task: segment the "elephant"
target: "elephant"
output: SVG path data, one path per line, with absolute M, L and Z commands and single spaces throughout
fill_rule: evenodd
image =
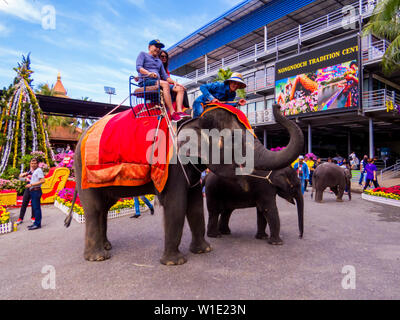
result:
M 254 238 L 261 239 L 268 239 L 268 243 L 275 245 L 279 245 L 283 243 L 279 235 L 280 231 L 280 221 L 276 204 L 276 194 L 293 204 L 297 203 L 298 221 L 300 239 L 303 235 L 304 200 L 301 190 L 301 183 L 294 169 L 290 167 L 287 167 L 282 169 L 270 171 L 256 171 L 254 175 L 258 177 L 246 177 L 240 178 L 236 181 L 220 177 L 213 173 L 209 173 L 204 180 L 206 200 L 209 216 L 207 231 L 208 237 L 219 237 L 223 234 L 231 234 L 229 226 L 229 219 L 234 209 L 257 207 L 257 232 Z M 267 224 L 269 224 L 271 236 L 269 238 L 265 231 Z M 261 179 L 259 177 L 269 177 Z
M 327 162 L 320 165 L 314 170 L 313 177 L 312 189 L 311 198 L 313 198 L 314 189 L 316 191 L 315 200 L 316 202 L 321 203 L 323 202 L 323 194 L 324 190 L 328 187 L 333 191 L 337 198 L 336 201 L 340 202 L 344 201 L 342 199 L 345 189 L 347 189 L 348 193 L 349 201 L 351 201 L 351 177 L 352 179 L 351 169 L 341 167 L 336 164 Z
M 188 162 L 184 163 L 179 156 L 177 163 L 168 163 L 168 178 L 162 191 L 159 193 L 152 182 L 139 186 L 117 186 L 82 189 L 82 166 L 81 147 L 82 141 L 87 133 L 85 131 L 77 145 L 75 157 L 76 188 L 74 198 L 78 192 L 85 214 L 85 239 L 84 258 L 89 261 L 102 261 L 111 257 L 109 251 L 112 247 L 107 237 L 107 212 L 118 199 L 124 197 L 133 197 L 148 194 L 156 194 L 164 211 L 164 250 L 160 262 L 165 265 L 180 265 L 186 262 L 188 258 L 179 251 L 185 218 L 187 218 L 192 235 L 190 251 L 196 254 L 209 252 L 213 249 L 205 239 L 205 226 L 202 194 L 200 180 L 201 172 L 208 168 L 213 172 L 221 176 L 232 177 L 236 176 L 236 169 L 241 169 L 242 165 L 235 162 L 224 162 L 224 149 L 222 144 L 218 150 L 210 152 L 211 158 L 216 152 L 220 155 L 221 163 L 215 163 L 211 161 L 194 161 L 199 159 L 204 160 L 199 149 L 193 150 Z M 254 144 L 249 152 L 254 155 L 254 169 L 277 169 L 287 166 L 297 158 L 304 146 L 304 139 L 301 129 L 292 121 L 287 119 L 281 114 L 279 105 L 273 105 L 273 111 L 276 121 L 288 130 L 290 137 L 287 147 L 279 152 L 267 150 L 258 139 L 254 138 Z M 237 129 L 244 137 L 249 131 L 235 114 L 223 108 L 211 108 L 199 118 L 179 121 L 178 140 L 176 144 L 176 151 L 178 155 L 187 156 L 182 150 L 184 142 L 180 142 L 179 135 L 184 128 L 194 132 L 199 146 L 205 144 L 210 150 L 214 150 L 211 137 L 206 135 L 203 130 L 210 130 Z M 71 223 L 71 209 L 64 223 L 67 228 Z M 242 150 L 246 150 L 246 139 L 242 139 Z

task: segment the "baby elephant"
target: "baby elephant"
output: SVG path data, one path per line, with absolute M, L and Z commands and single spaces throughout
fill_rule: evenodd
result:
M 337 198 L 336 201 L 341 202 L 343 201 L 342 198 L 346 188 L 348 192 L 349 200 L 351 200 L 351 179 L 352 177 L 351 170 L 340 167 L 336 164 L 332 163 L 323 163 L 316 168 L 313 175 L 313 178 L 311 198 L 313 197 L 314 189 L 316 192 L 315 201 L 320 203 L 322 202 L 323 194 L 324 190 L 328 187 L 334 192 Z
M 294 169 L 288 167 L 283 169 L 271 171 L 257 171 L 253 174 L 260 177 L 243 176 L 235 180 L 223 178 L 211 173 L 208 174 L 205 179 L 205 185 L 207 204 L 209 215 L 207 234 L 210 237 L 219 237 L 223 234 L 230 234 L 229 220 L 234 209 L 257 207 L 257 233 L 255 237 L 258 239 L 268 239 L 269 244 L 279 245 L 283 243 L 280 237 L 280 221 L 276 204 L 276 194 L 293 204 L 295 199 L 297 203 L 298 219 L 300 238 L 303 236 L 303 221 L 304 203 L 301 191 L 300 181 Z M 271 234 L 269 238 L 265 230 L 268 222 Z

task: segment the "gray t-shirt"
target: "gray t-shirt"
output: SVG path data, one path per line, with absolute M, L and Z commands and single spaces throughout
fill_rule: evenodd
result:
M 33 173 L 31 178 L 30 183 L 31 184 L 39 182 L 41 178 L 44 178 L 44 176 L 43 172 L 41 168 L 37 168 Z M 37 187 L 41 187 L 41 183 L 40 185 L 36 185 L 30 188 L 31 189 Z
M 158 79 L 165 80 L 169 77 L 165 70 L 163 64 L 160 59 L 149 54 L 144 52 L 141 52 L 137 58 L 136 63 L 136 68 L 140 78 L 139 83 L 143 83 L 143 79 L 140 72 L 140 68 L 143 68 L 150 72 L 153 72 L 157 74 L 158 78 Z M 152 78 L 144 78 L 147 79 L 154 79 Z

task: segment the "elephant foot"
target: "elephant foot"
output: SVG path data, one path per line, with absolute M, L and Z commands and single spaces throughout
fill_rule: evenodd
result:
M 191 244 L 190 247 L 190 251 L 195 254 L 207 253 L 212 251 L 212 248 L 208 242 L 204 241 L 203 243 L 199 244 Z
M 272 237 L 268 239 L 268 243 L 272 245 L 283 245 L 283 242 L 281 238 L 279 237 L 272 238 Z
M 208 231 L 207 234 L 208 237 L 213 238 L 219 238 L 223 235 L 218 231 Z
M 268 234 L 264 233 L 257 233 L 255 236 L 256 239 L 264 240 L 269 239 L 269 238 Z
M 104 243 L 104 249 L 109 251 L 110 250 L 112 249 L 112 245 L 111 245 L 110 241 L 106 240 Z
M 89 261 L 104 261 L 110 258 L 111 256 L 109 252 L 104 249 L 100 250 L 94 251 L 96 250 L 88 251 L 90 250 L 85 251 L 84 256 L 85 259 Z
M 179 252 L 178 253 L 172 254 L 164 254 L 164 255 L 160 260 L 160 262 L 164 265 L 170 266 L 177 265 L 181 265 L 187 262 L 187 260 L 184 256 L 184 255 Z
M 341 199 L 336 199 L 336 202 L 343 202 L 343 200 Z

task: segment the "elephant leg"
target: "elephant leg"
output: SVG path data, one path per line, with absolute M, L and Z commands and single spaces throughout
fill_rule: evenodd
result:
M 201 184 L 189 190 L 188 199 L 188 203 L 187 207 L 186 214 L 188 221 L 192 234 L 192 241 L 190 247 L 190 252 L 197 254 L 203 253 L 210 252 L 212 249 L 209 243 L 204 239 L 205 233 L 204 207 Z
M 343 198 L 342 200 L 344 193 L 344 187 L 339 185 L 337 188 L 337 190 L 338 190 L 336 195 L 337 197 L 336 201 L 339 202 L 343 202 Z
M 283 242 L 279 235 L 280 233 L 280 221 L 278 211 L 276 204 L 275 197 L 274 197 L 267 206 L 264 207 L 264 214 L 269 225 L 270 229 L 270 236 L 268 240 L 268 243 L 274 245 L 281 245 L 284 243 Z
M 112 248 L 111 242 L 108 240 L 107 235 L 107 229 L 108 213 L 109 209 L 118 201 L 109 199 L 111 200 L 107 201 L 106 207 L 105 214 L 101 215 L 100 218 L 102 229 L 103 239 L 103 243 L 104 249 L 109 250 L 113 249 Z
M 220 217 L 218 225 L 218 229 L 220 233 L 226 235 L 230 235 L 231 233 L 231 231 L 229 227 L 229 222 L 231 215 L 233 211 L 231 210 L 225 209 L 227 210 L 224 210 Z
M 324 202 L 323 201 L 323 189 L 316 189 L 316 191 L 315 202 L 320 203 Z
M 208 213 L 207 235 L 207 236 L 213 238 L 221 237 L 221 234 L 219 230 L 218 229 L 218 225 L 219 213 L 218 209 L 213 207 L 214 208 L 209 208 Z
M 255 236 L 256 239 L 260 239 L 265 240 L 263 239 L 268 239 L 268 234 L 266 233 L 267 221 L 266 217 L 264 216 L 263 211 L 258 208 L 257 209 L 257 233 Z
M 103 261 L 110 258 L 110 253 L 105 249 L 107 239 L 106 236 L 106 229 L 108 209 L 106 205 L 98 200 L 95 205 L 88 205 L 84 205 L 86 230 L 85 233 L 85 243 L 84 258 L 89 261 Z M 87 204 L 87 201 L 82 202 Z

